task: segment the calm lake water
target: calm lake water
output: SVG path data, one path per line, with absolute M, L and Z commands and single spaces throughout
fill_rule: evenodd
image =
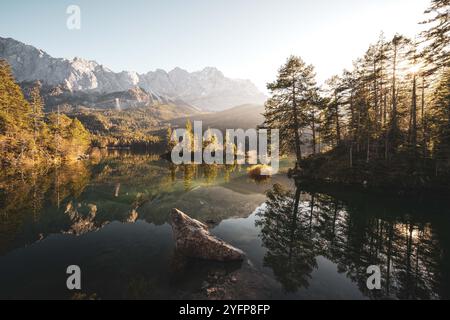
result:
M 0 298 L 79 299 L 87 298 L 108 299 L 194 299 L 217 298 L 258 299 L 450 299 L 450 204 L 446 201 L 415 198 L 410 199 L 371 195 L 340 190 L 330 193 L 316 192 L 297 186 L 283 174 L 261 182 L 250 180 L 244 166 L 174 166 L 153 156 L 116 153 L 93 159 L 89 162 L 46 172 L 30 172 L 13 177 L 0 177 Z M 247 260 L 242 263 L 216 263 L 186 259 L 176 254 L 169 219 L 170 210 L 173 206 L 210 225 L 212 233 L 246 252 Z M 66 289 L 66 267 L 77 264 L 82 269 L 82 290 L 76 294 Z M 382 273 L 382 290 L 368 291 L 366 268 L 371 265 L 379 266 Z

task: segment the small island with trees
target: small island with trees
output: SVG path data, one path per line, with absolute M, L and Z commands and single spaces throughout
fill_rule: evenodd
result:
M 449 5 L 448 0 L 434 0 L 427 11 L 428 19 L 422 23 L 429 25 L 429 30 L 411 40 L 399 34 L 387 40 L 382 34 L 377 42 L 369 47 L 365 55 L 355 61 L 352 70 L 344 70 L 342 75 L 331 77 L 322 88 L 317 85 L 313 66 L 307 64 L 299 57 L 291 56 L 280 69 L 277 80 L 267 86 L 272 95 L 266 104 L 264 128 L 280 129 L 281 146 L 284 151 L 295 153 L 296 167 L 290 174 L 305 182 L 322 183 L 393 189 L 402 192 L 422 190 L 437 190 L 448 191 L 450 178 L 450 38 Z

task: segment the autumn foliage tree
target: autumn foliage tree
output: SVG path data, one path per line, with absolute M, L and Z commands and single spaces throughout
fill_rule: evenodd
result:
M 5 61 L 0 60 L 0 146 L 1 152 L 0 163 L 1 167 L 10 166 L 33 165 L 48 161 L 61 161 L 75 159 L 85 153 L 90 144 L 90 134 L 77 119 L 72 119 L 57 113 L 44 114 L 44 101 L 40 95 L 40 88 L 38 83 L 33 86 L 29 95 L 29 102 L 25 97 L 20 87 L 15 81 L 9 66 Z

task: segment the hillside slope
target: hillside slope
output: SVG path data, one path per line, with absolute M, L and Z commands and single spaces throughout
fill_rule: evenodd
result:
M 223 131 L 227 129 L 244 129 L 255 128 L 264 122 L 264 118 L 262 114 L 264 113 L 264 105 L 241 105 L 224 111 L 213 113 L 202 113 L 176 119 L 170 121 L 170 124 L 175 127 L 183 127 L 188 119 L 192 121 L 202 121 L 205 129 L 209 127 L 218 129 Z

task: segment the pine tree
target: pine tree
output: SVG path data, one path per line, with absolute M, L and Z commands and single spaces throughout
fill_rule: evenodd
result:
M 434 128 L 436 138 L 434 152 L 435 158 L 440 162 L 448 163 L 450 159 L 450 69 L 448 69 L 446 73 L 444 73 L 433 95 L 432 110 L 432 125 Z
M 28 132 L 30 129 L 30 117 L 31 109 L 29 104 L 24 97 L 23 93 L 20 88 L 16 83 L 11 70 L 6 61 L 0 59 L 0 109 L 3 127 L 8 128 L 12 130 L 14 128 L 18 130 L 22 129 Z
M 311 142 L 312 152 L 315 156 L 316 152 L 317 154 L 318 134 L 320 131 L 320 112 L 325 104 L 325 99 L 321 98 L 318 92 L 315 92 L 311 98 L 311 102 L 307 106 L 306 113 L 307 121 L 309 125 L 309 128 L 311 132 Z
M 29 143 L 32 139 L 32 128 L 30 118 L 31 109 L 29 104 L 26 100 L 20 88 L 16 83 L 9 66 L 4 60 L 0 60 L 0 150 L 2 154 L 0 161 L 2 166 L 11 166 L 25 161 L 29 157 L 29 153 L 34 147 Z
M 38 142 L 38 137 L 43 128 L 43 124 L 44 112 L 43 113 L 44 104 L 43 100 L 40 94 L 40 83 L 35 83 L 31 89 L 30 98 L 32 125 L 33 128 L 34 142 L 36 145 Z
M 279 129 L 280 135 L 280 146 L 282 151 L 289 152 L 294 150 L 298 165 L 302 157 L 302 130 L 308 126 L 308 118 L 305 114 L 308 106 L 313 103 L 313 98 L 316 87 L 314 69 L 312 65 L 306 65 L 304 61 L 299 57 L 291 56 L 283 66 L 279 70 L 277 80 L 267 86 L 271 94 L 271 98 L 266 102 L 265 109 L 265 121 L 264 126 L 270 129 Z
M 195 148 L 195 137 L 192 122 L 188 119 L 186 122 L 185 129 L 187 134 L 188 142 L 188 146 L 189 144 L 191 148 L 191 152 L 195 152 L 194 146 Z
M 390 121 L 387 139 L 386 150 L 387 155 L 396 153 L 401 142 L 402 133 L 399 126 L 399 100 L 398 102 L 399 94 L 398 87 L 400 67 L 400 61 L 405 58 L 405 47 L 409 44 L 409 40 L 400 35 L 395 35 L 390 44 L 392 76 L 391 91 L 392 89 L 391 98 L 391 108 Z
M 427 47 L 425 52 L 427 60 L 434 65 L 434 68 L 430 68 L 430 72 L 435 72 L 441 69 L 450 67 L 450 47 L 449 49 L 450 41 L 450 0 L 432 0 L 429 8 L 424 12 L 430 16 L 428 19 L 422 23 L 430 26 L 429 30 L 425 31 L 422 35 L 427 44 Z
M 339 146 L 341 142 L 342 138 L 341 123 L 341 116 L 342 97 L 343 99 L 342 93 L 344 90 L 339 77 L 335 76 L 330 79 L 327 82 L 328 89 L 329 93 L 329 98 L 328 102 L 324 107 L 324 113 L 325 127 L 329 128 L 328 133 L 328 140 L 334 142 L 334 146 Z
M 166 138 L 167 148 L 167 152 L 170 153 L 171 153 L 173 149 L 176 145 L 176 141 L 173 136 L 173 130 L 171 126 L 169 125 L 167 129 Z

